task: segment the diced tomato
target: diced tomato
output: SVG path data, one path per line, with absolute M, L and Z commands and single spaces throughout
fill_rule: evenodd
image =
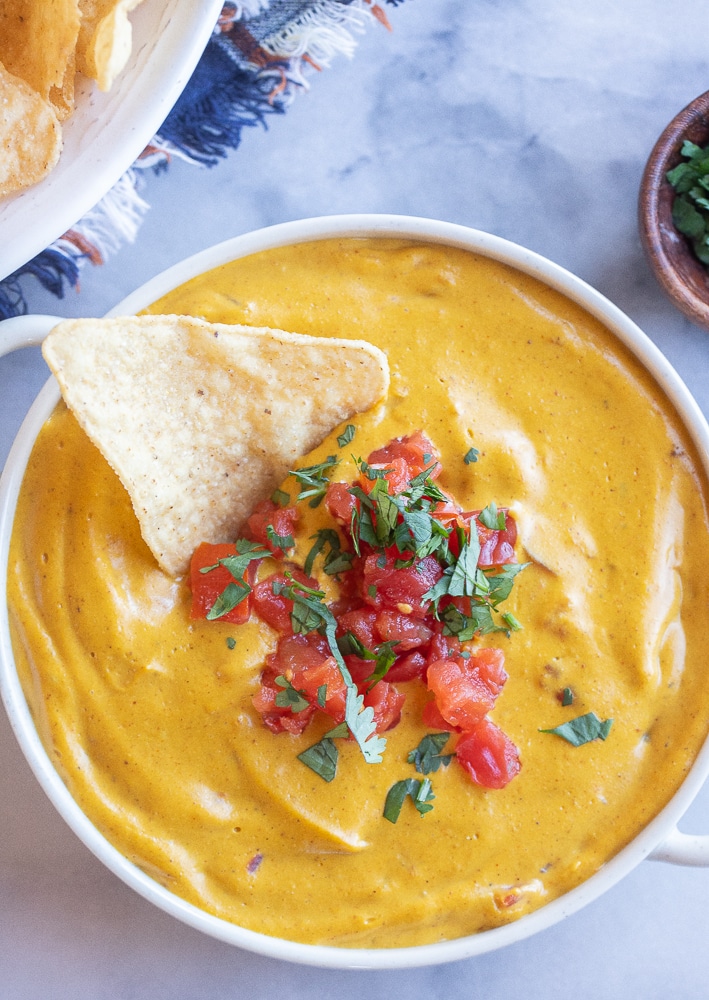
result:
M 379 612 L 376 616 L 375 624 L 380 642 L 397 642 L 395 650 L 397 654 L 401 652 L 425 645 L 431 638 L 433 634 L 432 630 L 421 621 L 399 611 L 385 610 Z
M 427 685 L 433 693 L 442 716 L 451 724 L 466 730 L 478 723 L 493 707 L 507 677 L 503 667 L 504 656 L 500 650 L 480 650 L 478 654 L 472 656 L 467 660 L 463 658 L 440 660 L 429 665 L 427 673 Z
M 441 469 L 438 452 L 428 437 L 420 430 L 410 435 L 394 439 L 382 448 L 376 450 L 369 455 L 368 463 L 372 465 L 386 465 L 397 459 L 403 459 L 407 466 L 408 471 L 407 476 L 408 480 L 413 479 L 425 469 L 434 466 L 429 473 L 430 479 L 435 479 L 440 473 Z
M 517 562 L 514 548 L 517 538 L 517 528 L 515 520 L 504 508 L 500 508 L 500 512 L 505 514 L 505 529 L 494 529 L 488 528 L 480 522 L 479 517 L 480 511 L 466 513 L 464 517 L 469 525 L 475 524 L 481 548 L 478 563 L 482 567 L 497 566 Z
M 255 585 L 253 589 L 253 610 L 260 618 L 273 628 L 282 633 L 287 633 L 291 631 L 291 613 L 293 609 L 293 601 L 282 593 L 274 593 L 274 585 L 287 585 L 293 582 L 281 573 L 274 573 Z M 318 588 L 317 580 L 307 576 L 301 569 L 294 567 L 289 570 L 295 580 L 311 588 Z
M 378 612 L 369 608 L 363 607 L 356 610 L 347 611 L 338 617 L 337 635 L 342 636 L 350 631 L 366 649 L 373 650 L 378 640 L 378 633 L 374 630 Z
M 199 545 L 193 554 L 190 566 L 190 583 L 192 595 L 191 618 L 196 619 L 205 618 L 217 599 L 231 582 L 235 579 L 226 567 L 216 565 L 220 559 L 236 555 L 236 546 L 230 543 L 220 543 L 214 544 L 205 542 Z M 253 596 L 249 593 L 243 600 L 230 611 L 221 616 L 219 620 L 236 624 L 242 624 L 249 620 Z M 251 585 L 255 577 L 257 561 L 253 560 L 248 566 L 242 581 Z M 207 572 L 200 571 L 210 566 L 216 566 Z
M 289 732 L 293 735 L 298 735 L 303 732 L 309 723 L 315 711 L 315 706 L 311 705 L 299 712 L 293 713 L 289 707 L 276 705 L 277 694 L 284 689 L 275 684 L 275 672 L 264 672 L 259 689 L 251 701 L 260 715 L 265 726 L 273 733 Z
M 408 681 L 417 678 L 424 679 L 427 662 L 425 654 L 419 650 L 416 649 L 403 656 L 399 657 L 388 671 L 386 675 L 387 679 L 392 683 Z
M 383 478 L 387 483 L 387 490 L 390 495 L 395 496 L 408 488 L 410 476 L 408 467 L 403 458 L 393 458 L 390 462 L 370 464 L 370 469 L 382 474 L 374 479 L 364 472 L 359 476 L 358 484 L 366 494 L 372 493 L 378 478 Z
M 378 609 L 386 608 L 399 610 L 406 614 L 419 618 L 424 618 L 429 607 L 422 604 L 423 595 L 442 577 L 442 568 L 433 556 L 426 556 L 414 565 L 395 568 L 396 555 L 388 552 L 384 554 L 372 553 L 365 558 L 362 581 L 362 597 L 366 603 Z
M 509 676 L 504 668 L 504 653 L 502 649 L 494 647 L 476 649 L 469 662 L 471 670 L 476 671 L 480 678 L 490 691 L 494 698 L 498 698 Z
M 346 689 L 344 681 L 325 639 L 316 632 L 306 635 L 299 634 L 283 636 L 279 641 L 275 652 L 266 659 L 270 669 L 276 672 L 274 676 L 282 675 L 315 706 L 318 702 L 319 691 L 323 687 L 327 687 L 324 711 L 338 721 L 343 721 L 344 715 Z
M 519 752 L 516 746 L 504 732 L 488 719 L 484 719 L 461 736 L 455 748 L 457 761 L 468 771 L 473 781 L 486 788 L 499 789 L 508 784 L 520 770 Z
M 349 492 L 349 488 L 347 484 L 342 482 L 329 483 L 325 496 L 325 505 L 331 516 L 343 526 L 349 527 L 352 517 L 352 513 L 356 506 L 357 502 L 354 496 Z
M 277 558 L 283 558 L 284 550 L 282 546 L 274 543 L 269 537 L 268 526 L 272 527 L 274 533 L 284 539 L 292 535 L 299 515 L 295 506 L 281 507 L 269 498 L 258 504 L 248 519 L 244 533 L 251 540 L 259 543 L 268 549 Z
M 461 642 L 454 636 L 446 636 L 438 632 L 432 636 L 427 653 L 427 665 L 438 660 L 444 660 L 450 657 L 455 657 L 459 656 L 461 649 Z
M 458 729 L 445 719 L 439 710 L 435 698 L 425 704 L 422 711 L 422 721 L 427 728 L 437 731 L 444 731 L 446 730 L 455 731 Z
M 402 707 L 405 700 L 405 695 L 398 691 L 394 685 L 382 679 L 369 691 L 364 695 L 364 706 L 374 708 L 374 724 L 378 732 L 384 732 L 396 726 L 400 720 Z

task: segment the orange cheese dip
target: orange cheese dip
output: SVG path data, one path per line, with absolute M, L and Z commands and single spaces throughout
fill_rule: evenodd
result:
M 523 630 L 486 637 L 483 644 L 503 647 L 509 679 L 490 716 L 520 748 L 521 772 L 503 790 L 484 790 L 453 765 L 433 773 L 434 808 L 422 817 L 408 802 L 395 825 L 381 818 L 386 794 L 393 783 L 416 774 L 406 755 L 421 740 L 424 685 L 412 686 L 380 764 L 366 764 L 356 744 L 340 741 L 338 775 L 328 784 L 295 758 L 319 733 L 273 735 L 263 726 L 251 703 L 276 633 L 255 618 L 245 625 L 190 620 L 190 588 L 159 570 L 140 536 L 129 500 L 108 466 L 61 404 L 39 436 L 27 470 L 16 516 L 9 569 L 9 603 L 18 669 L 43 742 L 75 799 L 111 843 L 154 878 L 196 906 L 245 927 L 298 941 L 345 946 L 406 946 L 455 938 L 515 919 L 578 885 L 633 838 L 677 790 L 708 732 L 709 694 L 705 664 L 709 638 L 709 531 L 704 474 L 672 407 L 645 371 L 602 325 L 573 303 L 528 276 L 463 250 L 384 239 L 343 239 L 267 251 L 217 269 L 170 293 L 149 310 L 371 341 L 387 351 L 393 378 L 388 401 L 357 420 L 353 444 L 339 449 L 336 432 L 302 464 L 340 454 L 339 479 L 356 477 L 352 454 L 363 457 L 394 437 L 423 429 L 441 452 L 441 483 L 469 510 L 495 502 L 512 510 L 519 530 L 518 559 L 531 563 L 517 579 L 507 606 Z M 613 722 L 608 738 L 577 747 L 542 731 L 589 711 Z M 304 507 L 299 558 L 328 513 Z M 474 465 L 462 460 L 472 446 L 480 453 Z M 573 706 L 562 705 L 563 689 L 574 691 Z

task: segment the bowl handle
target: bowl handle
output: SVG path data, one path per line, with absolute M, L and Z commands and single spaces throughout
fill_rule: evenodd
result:
M 662 861 L 684 866 L 703 867 L 709 867 L 709 836 L 685 834 L 674 828 L 656 849 L 649 854 L 648 859 Z
M 61 317 L 37 314 L 31 314 L 12 318 L 0 321 L 0 357 L 22 348 L 39 345 L 54 326 L 61 322 Z

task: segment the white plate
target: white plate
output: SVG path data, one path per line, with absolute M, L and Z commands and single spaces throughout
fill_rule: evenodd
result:
M 189 79 L 209 39 L 222 7 L 222 0 L 192 0 L 184 3 L 171 0 L 144 0 L 131 16 L 133 28 L 133 51 L 129 62 L 109 93 L 101 93 L 93 83 L 78 77 L 76 109 L 64 125 L 64 146 L 58 165 L 42 182 L 18 194 L 0 200 L 0 278 L 7 276 L 58 238 L 96 204 L 140 154 L 166 118 Z

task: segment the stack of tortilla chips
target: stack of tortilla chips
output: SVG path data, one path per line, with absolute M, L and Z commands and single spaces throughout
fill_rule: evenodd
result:
M 40 181 L 57 164 L 62 146 L 62 123 L 74 111 L 74 87 L 76 72 L 95 80 L 101 90 L 109 90 L 129 58 L 132 43 L 131 28 L 127 15 L 141 0 L 53 0 L 52 4 L 32 0 L 0 0 L 0 198 Z

